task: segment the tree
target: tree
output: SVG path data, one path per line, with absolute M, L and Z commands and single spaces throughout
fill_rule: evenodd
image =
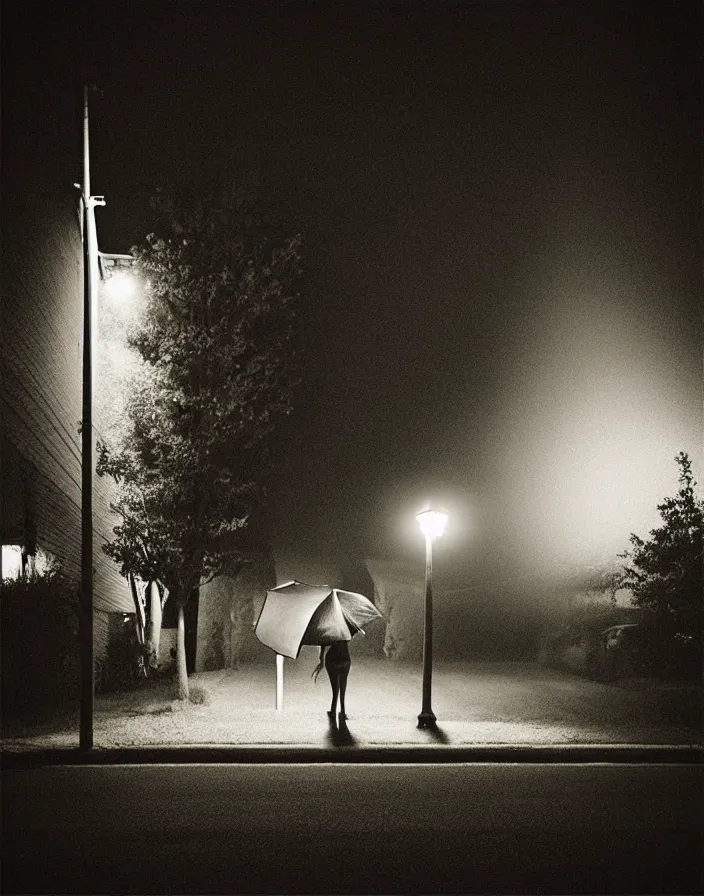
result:
M 130 428 L 126 408 L 127 399 L 135 391 L 135 385 L 147 374 L 144 363 L 135 350 L 128 346 L 128 333 L 137 321 L 142 302 L 137 295 L 137 286 L 135 282 L 132 289 L 135 294 L 122 301 L 116 301 L 115 295 L 103 288 L 98 295 L 98 331 L 96 380 L 99 385 L 95 397 L 95 418 L 100 435 L 98 472 L 104 472 L 112 451 L 125 446 Z M 135 609 L 135 628 L 144 663 L 142 667 L 145 674 L 157 668 L 163 606 L 167 597 L 167 591 L 161 582 L 148 577 L 153 571 L 145 556 L 138 565 L 140 577 L 133 572 L 128 573 L 127 578 Z M 133 481 L 125 484 L 135 488 L 137 484 Z M 118 276 L 125 273 L 117 270 Z
M 703 606 L 703 566 L 704 500 L 697 497 L 690 459 L 686 453 L 680 452 L 675 459 L 678 465 L 680 489 L 675 497 L 665 499 L 658 507 L 664 525 L 650 531 L 650 539 L 645 540 L 632 533 L 630 539 L 632 548 L 622 555 L 626 560 L 624 585 L 632 591 L 634 604 L 648 611 L 665 653 L 669 653 L 670 666 L 677 661 L 677 653 L 689 652 L 697 656 L 701 649 Z
M 145 363 L 146 373 L 127 404 L 128 430 L 121 451 L 102 450 L 99 469 L 120 481 L 120 497 L 113 507 L 123 519 L 105 550 L 119 563 L 124 574 L 164 583 L 178 611 L 177 659 L 179 699 L 188 699 L 183 610 L 193 592 L 219 574 L 236 572 L 246 558 L 244 535 L 250 516 L 265 498 L 270 437 L 291 409 L 295 383 L 295 287 L 300 276 L 300 236 L 275 242 L 267 235 L 254 212 L 251 197 L 230 188 L 196 196 L 173 195 L 160 199 L 161 229 L 133 251 L 140 274 L 149 285 L 145 313 L 130 341 Z

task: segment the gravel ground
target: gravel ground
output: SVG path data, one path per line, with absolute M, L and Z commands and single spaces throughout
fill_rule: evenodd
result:
M 439 722 L 436 734 L 416 728 L 421 699 L 422 674 L 419 668 L 366 659 L 353 663 L 348 686 L 347 711 L 349 715 L 347 741 L 350 745 L 465 744 L 691 744 L 701 742 L 701 729 L 694 718 L 669 720 L 663 710 L 673 696 L 646 684 L 605 685 L 530 664 L 454 664 L 433 670 L 433 708 Z M 196 674 L 190 678 L 191 689 L 207 691 L 207 704 L 183 704 L 173 699 L 173 686 L 165 681 L 127 693 L 98 696 L 95 709 L 94 738 L 96 748 L 165 745 L 276 745 L 327 746 L 336 735 L 326 717 L 331 692 L 323 673 L 315 685 L 310 677 L 318 652 L 306 647 L 297 661 L 285 660 L 284 710 L 275 710 L 275 665 L 253 665 L 234 670 Z M 78 746 L 75 721 L 28 737 L 4 738 L 2 748 L 8 751 Z

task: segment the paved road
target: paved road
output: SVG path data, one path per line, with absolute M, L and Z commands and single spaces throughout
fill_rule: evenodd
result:
M 701 766 L 533 765 L 231 765 L 59 767 L 5 771 L 3 789 L 3 893 L 608 893 L 701 893 L 702 845 L 703 770 Z

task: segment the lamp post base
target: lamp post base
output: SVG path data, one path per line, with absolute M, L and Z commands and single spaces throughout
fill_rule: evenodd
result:
M 421 729 L 429 727 L 436 727 L 436 717 L 432 711 L 433 710 L 423 710 L 418 717 L 418 723 L 417 727 Z

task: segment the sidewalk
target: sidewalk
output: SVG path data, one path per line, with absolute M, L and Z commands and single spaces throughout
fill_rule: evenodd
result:
M 606 761 L 619 753 L 619 761 L 694 761 L 701 756 L 701 732 L 689 725 L 673 724 L 658 717 L 657 696 L 649 691 L 610 687 L 527 664 L 440 666 L 433 677 L 433 708 L 438 720 L 436 729 L 417 729 L 421 701 L 422 669 L 366 659 L 355 663 L 349 680 L 347 706 L 349 720 L 341 728 L 327 716 L 331 689 L 322 675 L 316 686 L 309 677 L 316 660 L 302 654 L 298 661 L 285 661 L 283 709 L 275 710 L 275 663 L 191 676 L 191 692 L 205 691 L 207 703 L 183 705 L 172 699 L 168 683 L 132 692 L 101 696 L 96 701 L 93 761 L 296 761 L 381 761 L 475 761 L 545 761 L 538 756 L 567 761 Z M 3 740 L 3 762 L 39 761 L 39 754 L 78 762 L 78 737 L 75 725 L 62 730 Z M 626 752 L 642 759 L 622 759 Z

